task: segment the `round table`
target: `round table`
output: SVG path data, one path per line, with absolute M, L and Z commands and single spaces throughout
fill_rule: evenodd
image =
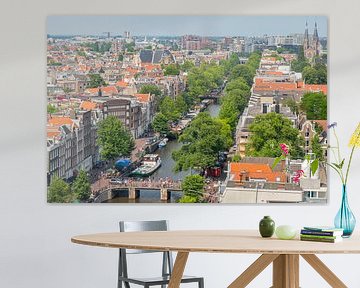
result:
M 337 243 L 308 242 L 297 239 L 289 240 L 282 240 L 274 238 L 262 238 L 256 230 L 192 230 L 188 231 L 125 232 L 107 233 L 101 233 L 86 235 L 74 236 L 70 241 L 79 244 L 104 247 L 147 250 L 168 251 L 174 251 L 178 252 L 168 288 L 178 288 L 183 274 L 188 256 L 190 252 L 225 253 L 263 254 L 253 263 L 236 279 L 227 287 L 231 288 L 245 287 L 270 264 L 273 263 L 273 288 L 299 288 L 299 256 L 301 255 L 332 287 L 343 288 L 347 287 L 315 254 L 331 254 L 360 253 L 360 236 L 356 235 L 341 242 Z

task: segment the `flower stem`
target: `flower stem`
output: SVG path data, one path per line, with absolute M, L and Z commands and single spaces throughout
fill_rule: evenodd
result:
M 347 183 L 348 177 L 351 163 L 352 161 L 353 155 L 356 145 L 354 144 L 352 148 L 352 149 L 349 160 L 346 173 L 345 182 L 345 186 Z M 360 135 L 360 131 L 356 138 L 357 139 L 359 139 Z M 356 141 L 355 142 L 356 144 Z

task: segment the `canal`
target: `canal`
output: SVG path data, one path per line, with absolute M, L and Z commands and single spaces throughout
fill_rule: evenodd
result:
M 182 144 L 176 140 L 172 141 L 169 141 L 167 145 L 163 148 L 159 148 L 155 153 L 159 155 L 161 159 L 162 163 L 161 167 L 151 176 L 157 179 L 163 178 L 164 179 L 168 177 L 175 180 L 180 180 L 191 173 L 190 171 L 174 172 L 175 162 L 172 158 L 172 152 L 181 148 Z M 159 191 L 153 190 L 140 190 L 140 197 L 135 200 L 129 200 L 126 196 L 113 198 L 113 199 L 106 201 L 106 203 L 164 203 L 160 200 Z M 207 110 L 212 117 L 217 117 L 219 113 L 220 109 L 220 104 L 210 104 L 207 109 Z M 181 199 L 182 193 L 176 192 L 172 192 L 171 197 L 168 201 L 168 203 L 176 203 L 180 197 Z

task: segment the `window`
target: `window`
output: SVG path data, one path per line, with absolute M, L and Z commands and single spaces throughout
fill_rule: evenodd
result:
M 306 197 L 311 198 L 318 198 L 318 192 L 316 191 L 309 191 L 307 192 L 306 193 Z

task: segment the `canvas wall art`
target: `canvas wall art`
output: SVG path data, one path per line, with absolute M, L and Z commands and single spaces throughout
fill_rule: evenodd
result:
M 327 18 L 322 16 L 49 16 L 47 20 L 47 127 L 47 198 L 49 203 L 201 203 L 217 204 L 272 203 L 326 203 L 328 198 L 326 165 L 327 155 Z

